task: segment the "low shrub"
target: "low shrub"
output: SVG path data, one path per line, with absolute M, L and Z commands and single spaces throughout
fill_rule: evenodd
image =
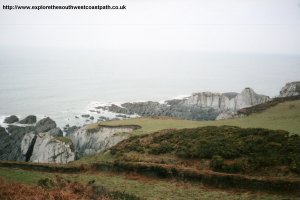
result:
M 220 171 L 222 170 L 224 164 L 224 160 L 221 156 L 215 155 L 217 156 L 213 156 L 211 162 L 211 164 L 210 165 L 213 170 Z
M 49 178 L 42 178 L 44 179 L 40 179 L 37 184 L 39 186 L 43 188 L 45 188 L 49 189 L 55 187 L 55 184 L 53 180 Z
M 300 151 L 300 137 L 296 135 L 289 136 L 288 132 L 280 130 L 271 130 L 259 128 L 242 128 L 231 126 L 221 126 L 219 127 L 209 126 L 199 128 L 175 130 L 166 130 L 148 135 L 134 137 L 123 141 L 111 148 L 111 153 L 126 153 L 133 151 L 140 153 L 147 153 L 156 155 L 165 154 L 174 154 L 181 158 L 204 159 L 213 159 L 213 156 L 218 155 L 224 159 L 237 160 L 243 158 L 247 158 L 247 164 L 240 163 L 236 163 L 227 166 L 224 170 L 232 172 L 244 171 L 252 169 L 255 170 L 266 167 L 273 166 L 289 166 L 292 171 L 299 171 L 300 160 L 296 158 Z

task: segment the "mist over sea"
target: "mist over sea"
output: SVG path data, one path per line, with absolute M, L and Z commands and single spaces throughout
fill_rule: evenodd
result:
M 31 114 L 37 115 L 39 117 L 50 116 L 61 126 L 74 121 L 74 116 L 88 113 L 92 103 L 103 102 L 121 102 L 145 100 L 161 101 L 184 94 L 188 95 L 194 92 L 210 91 L 217 92 L 239 92 L 245 87 L 251 87 L 258 93 L 265 94 L 272 97 L 278 95 L 280 89 L 286 82 L 299 80 L 300 74 L 300 55 L 275 55 L 203 53 L 199 52 L 175 51 L 113 51 L 79 49 L 60 49 L 50 48 L 46 49 L 32 48 L 11 48 L 0 48 L 0 122 L 8 115 L 15 114 L 21 117 Z

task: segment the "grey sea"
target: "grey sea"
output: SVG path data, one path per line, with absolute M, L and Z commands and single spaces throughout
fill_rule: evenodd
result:
M 37 115 L 39 119 L 45 116 L 50 116 L 61 126 L 68 124 L 81 124 L 85 121 L 76 121 L 74 116 L 89 113 L 95 106 L 113 102 L 120 102 L 150 100 L 161 101 L 180 95 L 203 91 L 224 92 L 229 92 L 233 91 L 240 92 L 244 87 L 249 86 L 259 93 L 275 96 L 283 85 L 287 82 L 299 79 L 300 70 L 300 57 L 295 55 L 266 55 L 204 54 L 200 52 L 128 51 L 118 51 L 59 49 L 11 48 L 1 48 L 0 67 L 0 124 L 7 115 L 15 114 L 22 118 L 30 114 Z M 217 79 L 214 77 L 223 77 Z

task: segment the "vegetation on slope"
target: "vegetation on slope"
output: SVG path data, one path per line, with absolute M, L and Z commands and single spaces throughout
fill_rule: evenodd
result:
M 119 143 L 110 149 L 112 154 L 119 154 L 132 152 L 136 152 L 142 154 L 152 154 L 157 155 L 168 154 L 172 154 L 178 157 L 188 159 L 209 159 L 212 169 L 219 171 L 223 171 L 233 173 L 239 172 L 250 173 L 254 171 L 258 171 L 266 167 L 285 166 L 290 170 L 295 173 L 299 172 L 300 166 L 299 151 L 300 153 L 300 137 L 296 135 L 289 136 L 289 133 L 285 131 L 256 128 L 242 128 L 230 126 L 223 126 L 217 127 L 209 126 L 199 128 L 175 130 L 165 130 L 152 134 L 132 137 Z M 224 160 L 231 160 L 225 164 Z
M 133 124 L 140 125 L 142 128 L 135 131 L 131 134 L 136 135 L 152 133 L 160 130 L 167 129 L 172 129 L 193 128 L 207 126 L 218 126 L 225 125 L 238 126 L 244 128 L 261 128 L 285 130 L 291 133 L 300 135 L 300 100 L 293 101 L 287 101 L 276 105 L 267 109 L 260 113 L 254 113 L 246 117 L 225 120 L 211 121 L 199 121 L 181 120 L 169 118 L 139 118 L 123 120 L 103 122 L 99 123 L 99 124 L 104 125 L 124 125 Z M 89 125 L 90 128 L 94 128 L 98 126 L 98 124 L 91 124 L 93 125 Z
M 16 199 L 20 200 L 33 199 L 40 199 L 59 200 L 57 199 L 66 200 L 80 200 L 84 199 L 103 200 L 112 200 L 116 199 L 129 200 L 139 200 L 140 198 L 127 194 L 119 192 L 109 192 L 106 188 L 102 186 L 98 186 L 94 185 L 94 181 L 90 181 L 89 183 L 85 185 L 77 182 L 73 182 L 60 176 L 56 175 L 56 178 L 41 178 L 37 183 L 38 186 L 30 185 L 23 184 L 14 182 L 8 182 L 1 178 L 0 179 L 0 199 L 5 200 Z
M 245 200 L 280 200 L 284 199 L 295 200 L 299 197 L 288 194 L 273 194 L 260 192 L 237 190 L 223 190 L 204 186 L 200 184 L 190 182 L 190 183 L 158 179 L 149 178 L 132 173 L 126 174 L 115 174 L 102 172 L 98 173 L 65 174 L 47 173 L 8 168 L 0 168 L 0 175 L 6 182 L 17 182 L 36 186 L 40 180 L 50 179 L 55 180 L 55 176 L 58 175 L 73 182 L 77 182 L 85 186 L 90 180 L 95 180 L 95 186 L 102 186 L 106 188 L 110 191 L 118 191 L 127 194 L 133 194 L 144 199 L 163 199 L 186 200 L 209 200 L 213 199 L 236 200 L 244 199 Z M 20 187 L 15 187 L 14 183 L 10 188 L 6 188 L 10 190 Z M 28 196 L 24 193 L 24 198 L 29 197 Z M 118 198 L 122 200 L 126 198 Z
M 249 115 L 255 113 L 259 113 L 272 107 L 276 106 L 277 104 L 285 102 L 290 101 L 300 100 L 300 95 L 296 96 L 284 97 L 279 98 L 275 98 L 270 101 L 268 101 L 264 103 L 249 107 L 241 109 L 238 112 L 238 114 L 242 114 Z
M 111 150 L 114 155 L 108 153 L 87 157 L 75 162 L 79 164 L 92 163 L 106 161 L 113 163 L 112 167 L 123 167 L 134 170 L 141 169 L 157 170 L 161 174 L 173 168 L 173 172 L 179 172 L 176 167 L 182 165 L 188 167 L 196 167 L 186 172 L 192 176 L 196 174 L 208 181 L 213 181 L 217 184 L 227 184 L 229 180 L 237 181 L 243 176 L 227 174 L 225 173 L 243 173 L 248 175 L 242 180 L 255 182 L 259 180 L 251 175 L 266 175 L 283 177 L 287 181 L 277 184 L 296 183 L 299 179 L 299 156 L 300 148 L 299 136 L 289 135 L 286 131 L 300 135 L 300 101 L 296 100 L 275 104 L 265 110 L 263 109 L 258 113 L 254 113 L 247 117 L 229 120 L 213 121 L 192 121 L 167 118 L 143 118 L 99 123 L 103 125 L 114 126 L 136 124 L 143 128 L 133 131 L 133 137 L 120 143 Z M 125 191 L 149 199 L 215 199 L 219 198 L 226 199 L 278 199 L 287 198 L 269 194 L 257 196 L 247 193 L 234 194 L 224 191 L 213 191 L 207 188 L 199 189 L 199 185 L 193 186 L 184 182 L 184 187 L 178 187 L 178 182 L 170 183 L 166 181 L 150 180 L 144 181 L 144 179 L 135 174 L 133 179 L 129 170 L 125 176 L 114 174 L 101 174 L 97 175 L 84 173 L 78 174 L 61 174 L 63 176 L 80 182 L 84 188 L 87 181 L 94 179 L 112 191 Z M 17 179 L 22 182 L 37 184 L 41 178 L 49 178 L 46 182 L 52 183 L 53 174 L 32 171 L 28 172 L 21 170 L 0 168 L 0 176 L 10 180 Z M 212 173 L 208 171 L 199 173 L 202 169 L 207 170 L 212 169 L 221 173 Z M 247 185 L 247 182 L 239 181 L 235 184 Z M 99 124 L 90 125 L 90 129 L 97 128 Z M 231 125 L 243 127 L 248 129 L 229 126 L 222 125 Z M 260 128 L 281 129 L 276 131 Z M 43 188 L 41 193 L 50 191 Z M 21 186 L 10 185 L 10 187 L 23 187 Z M 267 183 L 269 179 L 261 178 Z M 175 130 L 175 129 L 189 128 L 191 129 Z M 77 165 L 74 170 L 81 169 Z M 271 176 L 269 184 L 274 180 Z M 163 129 L 173 129 L 171 130 L 159 131 Z M 4 182 L 4 188 L 9 188 Z M 58 138 L 65 142 L 65 138 Z M 193 169 L 196 173 L 190 173 Z M 39 184 L 46 180 L 42 179 Z M 74 169 L 70 166 L 70 171 Z M 255 188 L 260 186 L 260 182 Z

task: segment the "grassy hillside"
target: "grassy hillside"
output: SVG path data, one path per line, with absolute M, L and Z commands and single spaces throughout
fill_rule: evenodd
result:
M 134 124 L 139 125 L 143 128 L 132 132 L 136 135 L 155 132 L 160 130 L 167 129 L 174 129 L 191 128 L 207 126 L 219 126 L 223 125 L 238 126 L 244 128 L 266 128 L 276 130 L 285 130 L 291 133 L 300 135 L 300 99 L 295 101 L 289 101 L 278 104 L 260 113 L 254 113 L 246 117 L 232 119 L 213 121 L 199 121 L 181 120 L 169 118 L 139 118 L 115 121 L 102 122 L 98 124 L 105 125 L 123 125 Z M 91 124 L 89 128 L 93 128 L 97 126 L 97 124 Z
M 119 154 L 119 159 L 123 156 L 123 160 L 133 162 L 141 162 L 144 158 L 148 158 L 147 162 L 157 162 L 162 154 L 174 158 L 172 163 L 169 159 L 169 164 L 174 164 L 174 166 L 180 166 L 183 159 L 189 159 L 194 161 L 196 165 L 188 162 L 183 165 L 191 167 L 201 170 L 205 169 L 229 173 L 242 173 L 250 175 L 258 174 L 263 175 L 279 176 L 284 173 L 286 175 L 290 174 L 294 177 L 297 177 L 297 173 L 300 167 L 300 162 L 298 153 L 300 152 L 300 137 L 297 135 L 289 136 L 289 133 L 285 131 L 264 129 L 260 128 L 242 128 L 230 126 L 222 126 L 218 127 L 208 126 L 206 127 L 176 130 L 166 130 L 147 135 L 135 136 L 121 142 L 111 148 L 111 154 Z M 208 166 L 203 166 L 199 166 L 201 162 L 206 162 Z M 165 156 L 159 161 L 162 162 Z M 131 155 L 135 152 L 135 156 Z M 268 168 L 267 173 L 264 172 Z
M 125 125 L 132 124 L 139 125 L 143 128 L 132 132 L 136 135 L 154 132 L 164 129 L 169 129 L 173 128 L 178 129 L 187 128 L 191 128 L 207 126 L 215 126 L 226 125 L 237 126 L 245 128 L 266 128 L 276 130 L 276 129 L 285 130 L 291 133 L 300 135 L 300 99 L 295 101 L 288 101 L 275 105 L 275 106 L 263 111 L 260 113 L 254 113 L 246 117 L 241 118 L 224 120 L 214 121 L 196 121 L 182 120 L 167 118 L 140 118 L 117 121 L 101 122 L 100 125 Z M 98 124 L 89 125 L 91 128 L 95 128 Z
M 300 100 L 295 100 L 293 101 L 289 101 L 278 103 L 259 113 L 254 113 L 246 117 L 234 119 L 214 121 L 197 121 L 181 120 L 169 118 L 140 118 L 105 122 L 90 125 L 91 130 L 92 129 L 100 125 L 109 125 L 113 126 L 120 125 L 125 125 L 134 124 L 139 125 L 143 128 L 134 131 L 132 135 L 138 136 L 156 132 L 166 129 L 174 129 L 193 128 L 209 126 L 236 126 L 244 128 L 267 128 L 273 130 L 284 130 L 290 132 L 290 135 L 297 134 L 295 135 L 300 135 Z M 165 163 L 178 165 L 178 163 L 198 163 L 196 167 L 197 169 L 200 165 L 204 169 L 210 169 L 209 165 L 210 161 L 204 161 L 202 157 L 202 162 L 188 160 L 188 161 L 182 159 L 177 156 L 178 152 L 172 155 L 169 154 L 156 156 L 152 154 L 142 155 L 141 152 L 128 151 L 120 157 L 125 161 Z M 74 162 L 77 164 L 83 164 L 97 162 L 111 162 L 120 159 L 117 155 L 105 154 L 102 153 L 86 157 Z M 231 164 L 236 163 L 231 161 L 225 161 L 225 163 L 231 162 Z M 267 174 L 267 169 L 262 174 Z M 163 148 L 168 145 L 162 144 Z M 135 142 L 131 147 L 137 144 Z M 147 152 L 149 149 L 145 148 Z M 235 142 L 241 142 L 240 140 Z M 141 145 L 143 149 L 145 147 Z M 156 144 L 151 144 L 155 146 Z M 213 144 L 214 147 L 217 146 Z
M 299 199 L 293 191 L 298 191 L 300 162 L 299 156 L 300 137 L 292 134 L 300 135 L 300 99 L 276 104 L 258 113 L 253 113 L 246 117 L 235 119 L 215 121 L 192 121 L 167 118 L 140 118 L 116 121 L 112 121 L 89 125 L 91 131 L 97 130 L 99 126 L 138 125 L 142 127 L 132 132 L 133 136 L 112 148 L 110 152 L 105 152 L 83 158 L 63 166 L 37 166 L 38 169 L 24 167 L 30 171 L 8 167 L 0 167 L 0 199 L 4 199 L 2 195 L 10 196 L 16 191 L 15 197 L 26 195 L 10 188 L 26 188 L 19 191 L 31 191 L 40 195 L 48 194 L 58 197 L 65 195 L 77 195 L 82 192 L 90 195 L 97 192 L 109 191 L 109 194 L 123 194 L 121 199 L 133 199 L 130 194 L 143 199 L 223 199 L 227 200 L 240 199 Z M 67 185 L 60 190 L 59 188 L 51 189 L 37 187 L 42 180 L 56 181 L 58 175 L 64 180 L 69 180 Z M 48 167 L 56 169 L 51 173 L 38 171 Z M 60 167 L 70 168 L 72 171 L 63 171 Z M 171 175 L 164 177 L 170 179 L 157 179 L 166 175 Z M 292 193 L 279 193 L 292 190 Z M 18 182 L 25 185 L 16 184 L 10 182 Z M 276 193 L 267 193 L 263 191 L 271 191 Z M 94 185 L 88 185 L 92 181 Z M 123 198 L 127 195 L 131 198 Z M 73 167 L 76 171 L 72 172 Z M 272 130 L 262 129 L 267 128 Z

